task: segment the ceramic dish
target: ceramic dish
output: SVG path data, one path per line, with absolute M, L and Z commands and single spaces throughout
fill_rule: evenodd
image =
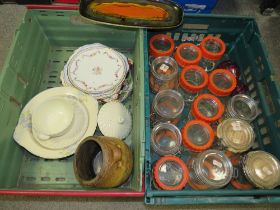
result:
M 120 90 L 117 92 L 110 95 L 101 94 L 101 92 L 99 95 L 89 94 L 98 100 L 100 102 L 104 103 L 109 102 L 115 100 L 122 102 L 129 96 L 132 91 L 133 87 L 133 81 L 132 76 L 130 71 L 129 71 L 127 76 L 122 85 Z M 68 83 L 64 81 L 64 71 L 62 71 L 60 77 L 61 81 L 63 86 L 68 87 L 66 86 L 70 87 L 72 86 Z
M 31 153 L 37 156 L 48 159 L 54 159 L 63 158 L 72 155 L 75 151 L 80 142 L 86 137 L 93 135 L 96 129 L 97 124 L 98 102 L 94 98 L 89 96 L 74 88 L 70 87 L 59 87 L 55 88 L 52 88 L 42 92 L 37 95 L 31 100 L 27 104 L 22 111 L 20 115 L 19 121 L 14 133 L 14 138 L 16 142 L 27 150 Z M 81 108 L 74 108 L 74 119 L 80 113 L 75 110 L 83 110 L 82 106 L 87 113 L 88 119 L 87 128 L 83 135 L 80 132 L 79 134 L 83 137 L 76 139 L 78 141 L 73 141 L 73 137 L 68 139 L 68 135 L 58 140 L 57 138 L 50 138 L 47 140 L 42 141 L 41 140 L 39 144 L 37 139 L 33 136 L 32 127 L 32 111 L 34 111 L 34 108 L 44 101 L 56 97 L 63 97 L 71 103 L 81 103 Z M 58 148 L 62 149 L 48 149 L 40 144 L 45 144 L 46 141 L 47 147 Z M 75 126 L 75 130 L 81 129 L 80 125 L 77 128 L 78 123 L 73 123 L 72 126 L 76 125 Z M 69 146 L 64 148 L 63 146 Z
M 130 112 L 127 109 L 123 104 L 116 101 L 112 101 L 112 102 L 107 103 L 101 107 L 101 108 L 98 115 L 98 125 L 100 130 L 104 136 L 114 137 L 117 138 L 122 139 L 126 138 L 129 134 L 131 130 L 132 126 L 132 120 Z
M 72 56 L 69 59 L 64 69 L 64 78 L 65 82 L 69 81 L 72 86 L 86 93 L 93 94 L 103 93 L 108 92 L 115 89 L 122 84 L 126 76 L 126 74 L 129 69 L 127 58 L 122 54 L 112 49 L 100 44 L 96 43 L 96 44 L 84 46 L 76 50 Z

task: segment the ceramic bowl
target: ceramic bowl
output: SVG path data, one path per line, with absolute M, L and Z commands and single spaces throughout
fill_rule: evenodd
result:
M 44 102 L 40 104 L 35 108 L 31 118 L 33 131 L 34 131 L 40 140 L 46 140 L 57 136 L 61 136 L 67 132 L 71 126 L 71 125 L 74 120 L 74 109 L 71 103 L 67 103 L 67 100 L 61 97 L 62 98 L 53 98 Z

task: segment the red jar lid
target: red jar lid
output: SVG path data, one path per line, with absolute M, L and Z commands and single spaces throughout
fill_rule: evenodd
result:
M 209 149 L 212 145 L 214 141 L 214 132 L 210 125 L 203 121 L 199 120 L 192 120 L 188 122 L 187 122 L 183 128 L 181 130 L 183 143 L 185 147 L 194 152 L 200 152 Z M 192 133 L 196 133 L 196 137 L 195 136 L 191 136 Z M 198 137 L 198 139 L 194 139 L 197 137 Z
M 189 179 L 189 172 L 186 165 L 183 160 L 175 156 L 163 156 L 156 162 L 153 168 L 153 174 L 156 185 L 161 189 L 166 190 L 180 190 L 184 188 L 187 183 Z M 175 164 L 181 168 L 182 172 L 182 177 L 179 183 L 175 185 L 169 185 L 163 182 L 160 178 L 160 169 L 164 164 L 168 163 Z
M 193 116 L 198 119 L 204 121 L 208 123 L 214 122 L 221 118 L 224 112 L 224 106 L 220 100 L 216 97 L 214 95 L 208 94 L 202 94 L 197 97 L 196 98 L 193 103 L 191 109 Z M 208 109 L 207 107 L 208 105 Z
M 236 77 L 229 71 L 225 69 L 216 69 L 210 73 L 208 85 L 208 88 L 210 92 L 218 96 L 226 96 L 230 95 L 232 91 L 236 88 L 237 82 Z
M 170 36 L 163 34 L 157 34 L 152 37 L 149 42 L 149 51 L 150 55 L 157 57 L 162 56 L 171 56 L 174 50 L 175 46 L 174 41 Z M 160 46 L 157 46 L 157 43 L 163 47 L 163 49 L 160 49 Z
M 176 50 L 175 55 L 175 59 L 180 66 L 183 67 L 189 65 L 197 65 L 201 59 L 202 57 L 201 49 L 194 44 L 190 43 L 181 43 Z M 182 54 L 183 53 L 185 54 Z
M 191 65 L 189 66 L 185 66 L 180 75 L 179 82 L 180 86 L 185 90 L 192 92 L 197 92 L 203 89 L 208 83 L 208 75 L 202 67 L 195 65 Z M 200 77 L 199 79 L 202 80 L 199 82 L 198 80 L 199 85 L 195 84 L 195 81 L 193 81 L 189 78 L 192 77 L 189 75 L 194 74 Z
M 224 55 L 226 48 L 225 43 L 219 38 L 212 36 L 209 35 L 202 40 L 200 44 L 200 48 L 202 52 L 202 56 L 208 59 L 213 60 L 217 60 L 222 59 L 220 58 Z M 210 44 L 214 45 L 216 44 L 219 48 L 219 50 L 214 52 L 209 50 L 208 46 L 206 46 Z

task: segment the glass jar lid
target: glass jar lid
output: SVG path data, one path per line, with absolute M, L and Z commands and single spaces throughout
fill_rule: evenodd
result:
M 188 122 L 187 122 L 185 126 L 182 129 L 182 136 L 184 145 L 190 150 L 196 152 L 200 152 L 210 148 L 212 145 L 214 141 L 214 133 L 212 128 L 206 123 L 200 120 L 192 120 Z
M 195 99 L 192 105 L 192 114 L 198 119 L 209 123 L 218 120 L 222 115 L 224 111 L 224 107 L 221 101 L 216 97 L 210 94 L 201 94 Z
M 248 179 L 249 180 L 257 187 L 264 189 L 272 189 L 279 185 L 280 183 L 280 164 L 278 159 L 271 154 L 264 151 L 251 151 L 253 152 L 250 152 L 244 157 L 243 162 L 243 167 L 244 173 Z
M 204 88 L 207 85 L 208 81 L 208 74 L 205 72 L 206 71 L 199 66 L 195 65 L 189 65 L 191 66 L 186 66 L 182 71 L 180 75 L 179 82 L 181 87 L 186 91 L 197 92 Z
M 236 88 L 237 82 L 236 77 L 229 71 L 225 69 L 217 69 L 213 71 L 212 71 L 209 77 L 209 79 L 208 88 L 210 92 L 218 96 L 226 96 L 230 95 L 232 91 Z
M 185 186 L 188 181 L 189 177 L 189 172 L 184 162 L 179 158 L 175 156 L 164 156 L 157 161 L 154 167 L 153 166 L 154 179 L 158 187 L 165 190 L 181 190 Z
M 163 34 L 156 34 L 158 35 L 154 35 L 150 40 L 149 45 L 149 51 L 150 55 L 157 57 L 162 56 L 171 56 L 174 50 L 175 46 L 174 41 L 170 36 Z
M 196 44 L 188 43 L 183 43 L 179 45 L 175 53 L 175 59 L 178 63 L 179 65 L 183 67 L 187 65 L 197 65 L 201 59 L 202 55 L 200 48 L 195 45 Z
M 178 92 L 174 90 L 164 90 L 157 93 L 153 101 L 153 107 L 155 111 L 159 116 L 169 119 L 173 119 L 178 117 L 182 112 L 184 108 L 184 100 L 181 94 Z
M 233 167 L 231 162 L 227 156 L 222 152 L 217 150 L 206 150 L 198 155 L 197 159 L 194 164 L 194 166 L 195 172 L 198 178 L 204 183 L 209 186 L 209 188 L 215 189 L 223 187 L 229 183 L 232 177 L 233 173 Z
M 165 56 L 161 56 L 163 57 L 158 57 L 153 60 L 151 66 L 151 71 L 154 76 L 158 79 L 163 80 L 170 80 L 174 78 L 178 75 L 178 66 L 175 60 L 171 57 Z
M 151 146 L 152 148 L 157 154 L 162 155 L 170 155 L 174 154 L 174 155 L 179 152 L 182 140 L 181 134 L 179 129 L 174 125 L 170 123 L 158 123 L 153 129 L 151 133 Z
M 219 38 L 212 36 L 210 36 L 210 35 L 206 37 L 201 41 L 200 46 L 202 53 L 203 57 L 204 57 L 211 60 L 219 60 L 224 55 L 226 48 L 225 43 Z
M 245 120 L 250 122 L 254 120 L 258 115 L 258 109 L 257 104 L 255 100 L 249 96 L 242 94 L 237 94 L 230 99 L 227 105 L 227 110 L 228 114 L 232 117 L 241 118 L 239 119 Z
M 243 120 L 235 118 L 228 118 L 220 123 L 217 128 L 217 136 L 221 141 L 223 145 L 233 152 L 238 153 L 244 152 L 250 149 L 254 143 L 255 135 L 253 128 L 250 124 Z

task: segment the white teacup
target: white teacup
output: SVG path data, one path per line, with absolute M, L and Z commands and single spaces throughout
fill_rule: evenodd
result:
M 61 136 L 65 134 L 71 127 L 72 123 L 74 120 L 74 109 L 73 105 L 62 98 L 53 98 L 42 103 L 37 107 L 36 107 L 32 113 L 32 127 L 33 135 L 35 135 L 41 140 L 47 140 L 51 138 Z

